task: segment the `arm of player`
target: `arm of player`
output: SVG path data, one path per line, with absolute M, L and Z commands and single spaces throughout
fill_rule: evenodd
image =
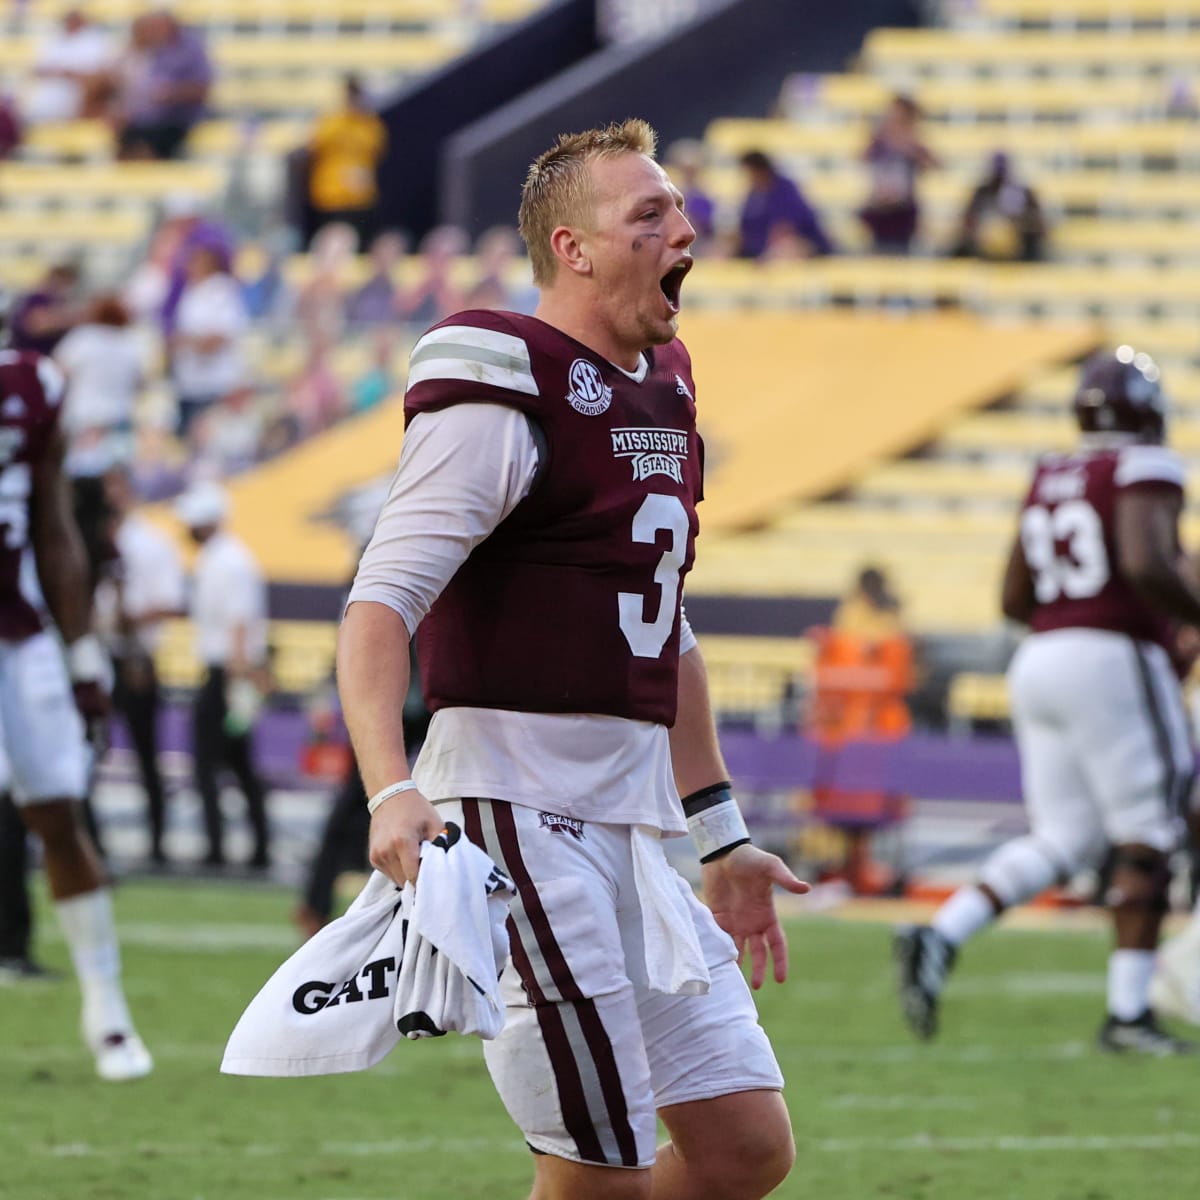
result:
M 1160 488 L 1128 488 L 1118 495 L 1115 512 L 1115 537 L 1119 569 L 1132 586 L 1158 611 L 1187 625 L 1200 625 L 1200 591 L 1180 569 L 1178 524 L 1183 505 L 1182 492 Z
M 63 469 L 65 439 L 61 431 L 55 428 L 45 453 L 33 467 L 31 503 L 31 540 L 40 585 L 51 615 L 68 646 L 90 632 L 91 592 L 86 552 L 74 515 L 69 485 Z
M 702 865 L 704 896 L 719 925 L 735 940 L 740 962 L 749 948 L 751 959 L 751 983 L 757 990 L 765 980 L 768 957 L 773 963 L 775 980 L 782 983 L 787 977 L 788 957 L 786 940 L 774 904 L 774 887 L 778 885 L 797 895 L 809 891 L 809 885 L 799 880 L 780 858 L 745 842 Z M 678 713 L 669 735 L 676 786 L 682 796 L 690 796 L 730 778 L 721 753 L 709 696 L 706 671 L 700 649 L 694 645 L 680 656 Z
M 374 796 L 392 784 L 411 778 L 403 735 L 403 707 L 409 684 L 409 632 L 400 614 L 379 602 L 360 601 L 349 604 L 339 632 L 337 652 L 337 682 L 343 713 L 367 796 Z M 420 843 L 434 838 L 443 825 L 435 807 L 415 788 L 395 794 L 381 804 L 371 816 L 368 860 L 397 884 L 417 877 Z
M 1005 571 L 1002 592 L 1002 611 L 1007 618 L 1028 625 L 1035 606 L 1034 581 L 1026 560 L 1019 535 L 1014 541 Z
M 65 643 L 67 662 L 77 706 L 87 726 L 88 736 L 99 745 L 109 710 L 108 691 L 111 685 L 111 665 L 99 641 L 90 631 L 92 590 L 86 550 L 75 519 L 69 485 L 64 472 L 65 437 L 56 427 L 44 453 L 33 467 L 31 497 L 31 542 L 39 581 L 48 609 Z
M 525 418 L 515 410 L 492 404 L 462 404 L 413 418 L 406 433 L 400 465 L 371 540 L 362 558 L 339 634 L 336 677 L 344 715 L 368 797 L 411 777 L 403 737 L 403 707 L 409 684 L 409 639 L 424 615 L 470 553 L 511 512 L 534 484 L 538 463 L 536 443 Z M 376 807 L 371 820 L 369 855 L 371 863 L 398 883 L 417 876 L 420 842 L 434 838 L 443 825 L 433 805 L 416 789 L 394 793 Z

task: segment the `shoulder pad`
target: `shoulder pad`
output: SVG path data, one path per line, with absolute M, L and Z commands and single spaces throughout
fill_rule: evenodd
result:
M 410 359 L 408 386 L 433 381 L 461 381 L 494 387 L 535 396 L 540 393 L 533 373 L 528 345 L 522 338 L 510 332 L 469 322 L 475 314 L 459 314 L 447 323 L 435 327 L 421 337 L 414 347 Z
M 1145 483 L 1163 483 L 1182 488 L 1186 482 L 1186 474 L 1183 462 L 1179 455 L 1165 446 L 1136 444 L 1122 448 L 1119 453 L 1114 478 L 1115 485 L 1119 488 Z

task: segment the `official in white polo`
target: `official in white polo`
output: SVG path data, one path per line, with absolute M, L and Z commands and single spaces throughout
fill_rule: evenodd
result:
M 227 493 L 213 482 L 195 484 L 178 500 L 176 512 L 200 548 L 195 564 L 189 610 L 195 627 L 197 653 L 207 672 L 195 699 L 193 715 L 194 780 L 203 802 L 208 846 L 207 865 L 225 864 L 224 823 L 220 805 L 219 774 L 223 766 L 231 769 L 245 797 L 255 844 L 249 865 L 260 869 L 269 866 L 269 841 L 264 788 L 253 765 L 251 733 L 267 686 L 267 600 L 265 579 L 250 549 L 223 527 L 230 507 Z

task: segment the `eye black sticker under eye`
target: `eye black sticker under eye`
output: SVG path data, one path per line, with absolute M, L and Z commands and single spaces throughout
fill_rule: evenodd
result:
M 654 238 L 661 238 L 661 233 L 649 233 L 640 236 L 633 241 L 632 248 L 635 251 L 639 251 L 647 240 Z

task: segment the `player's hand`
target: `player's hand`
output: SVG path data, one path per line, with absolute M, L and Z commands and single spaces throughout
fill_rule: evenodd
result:
M 99 681 L 78 681 L 72 685 L 75 705 L 83 720 L 88 741 L 99 755 L 106 748 L 108 724 L 111 708 L 110 697 Z
M 368 855 L 370 863 L 400 886 L 409 880 L 415 881 L 418 873 L 420 843 L 433 840 L 442 830 L 445 823 L 435 807 L 417 790 L 409 790 L 392 795 L 378 807 L 371 818 Z
M 804 894 L 810 890 L 808 884 L 798 879 L 780 858 L 746 843 L 701 868 L 705 898 L 717 922 L 734 940 L 741 964 L 748 947 L 751 959 L 751 984 L 754 989 L 760 988 L 765 979 L 768 957 L 773 961 L 775 982 L 783 983 L 787 977 L 788 957 L 786 940 L 775 909 L 774 888 L 779 886 L 794 894 Z

